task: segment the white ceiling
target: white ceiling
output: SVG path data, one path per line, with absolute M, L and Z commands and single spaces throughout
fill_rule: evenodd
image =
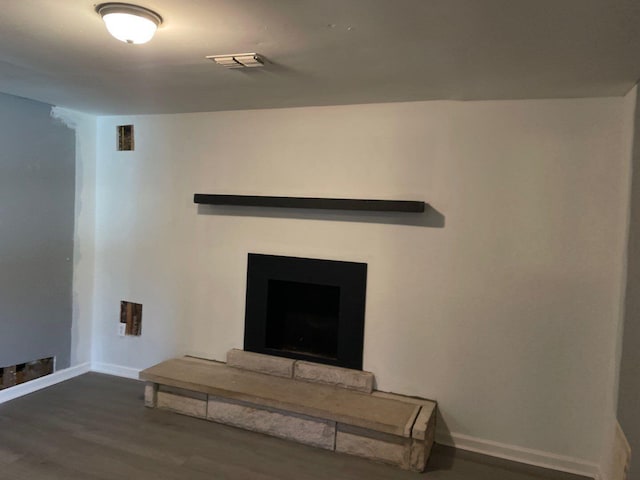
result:
M 95 10 L 95 2 L 83 0 L 0 0 L 0 91 L 92 113 L 105 114 L 159 113 L 438 99 L 485 99 L 623 96 L 640 77 L 640 0 L 142 0 L 137 3 L 157 11 L 165 20 L 152 42 L 144 45 L 127 45 L 110 37 Z M 208 55 L 256 51 L 272 62 L 266 68 L 247 71 L 229 70 L 203 58 Z

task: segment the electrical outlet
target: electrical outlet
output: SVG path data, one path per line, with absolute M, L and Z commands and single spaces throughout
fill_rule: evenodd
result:
M 124 337 L 126 332 L 126 324 L 122 323 L 119 323 L 118 326 L 118 336 Z

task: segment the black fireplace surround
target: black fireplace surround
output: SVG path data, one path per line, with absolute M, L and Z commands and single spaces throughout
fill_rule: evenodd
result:
M 255 254 L 249 253 L 248 259 L 244 349 L 249 351 L 362 370 L 366 290 L 367 264 L 361 263 Z

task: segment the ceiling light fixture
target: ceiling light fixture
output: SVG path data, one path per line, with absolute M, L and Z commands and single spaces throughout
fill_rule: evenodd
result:
M 102 18 L 105 23 L 107 29 L 112 36 L 123 42 L 134 44 L 140 44 L 148 42 L 154 35 L 158 26 L 162 23 L 162 18 L 156 13 L 148 9 L 139 6 L 123 3 L 104 3 L 96 6 L 96 11 Z

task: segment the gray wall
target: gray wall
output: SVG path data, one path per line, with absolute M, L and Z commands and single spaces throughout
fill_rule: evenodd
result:
M 56 356 L 58 369 L 69 367 L 70 360 L 72 308 L 72 283 L 75 179 L 75 136 L 73 131 L 50 117 L 50 105 L 7 95 L 0 93 L 0 367 L 11 365 L 49 356 Z
M 632 168 L 631 204 L 628 250 L 627 280 L 625 302 L 625 313 L 619 389 L 618 420 L 631 446 L 632 452 L 630 480 L 640 479 L 640 107 L 640 94 L 636 103 L 634 130 L 634 138 Z

